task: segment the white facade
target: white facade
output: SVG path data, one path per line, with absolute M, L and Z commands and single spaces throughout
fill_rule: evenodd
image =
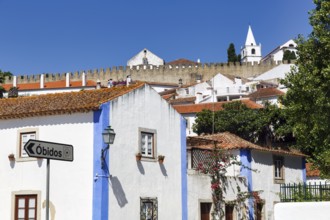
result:
M 111 114 L 111 124 L 116 130 L 116 139 L 110 150 L 110 162 L 109 167 L 111 176 L 110 180 L 112 184 L 112 192 L 110 192 L 109 211 L 111 219 L 140 219 L 140 198 L 157 198 L 158 204 L 158 219 L 183 219 L 182 206 L 182 182 L 186 172 L 182 173 L 181 164 L 185 169 L 185 164 L 182 160 L 182 149 L 180 141 L 183 137 L 185 140 L 185 133 L 181 131 L 181 117 L 165 100 L 161 99 L 159 95 L 149 87 L 145 87 L 123 96 L 112 102 L 110 110 Z M 143 159 L 137 162 L 134 155 L 139 151 L 139 129 L 151 130 L 149 132 L 156 132 L 157 140 L 155 151 L 155 155 L 164 155 L 165 159 L 164 164 L 159 164 L 157 160 L 153 160 Z
M 241 162 L 243 166 L 251 168 L 249 169 L 245 169 L 237 165 L 228 168 L 226 175 L 228 179 L 228 183 L 226 185 L 226 190 L 224 199 L 226 204 L 232 204 L 236 205 L 237 186 L 239 186 L 241 192 L 256 192 L 259 197 L 260 201 L 246 199 L 247 210 L 241 209 L 240 213 L 235 208 L 233 213 L 234 219 L 241 219 L 242 215 L 248 216 L 255 215 L 256 211 L 256 202 L 260 202 L 262 208 L 260 211 L 263 220 L 274 220 L 274 204 L 280 201 L 280 183 L 296 183 L 305 181 L 305 170 L 303 166 L 304 159 L 300 156 L 286 155 L 282 153 L 277 153 L 273 151 L 263 151 L 251 149 L 240 149 L 230 151 L 232 155 L 236 156 L 237 161 Z M 208 175 L 197 173 L 191 166 L 191 152 L 188 151 L 188 194 L 189 198 L 188 201 L 189 219 L 196 220 L 200 220 L 200 209 L 201 203 L 212 202 L 211 180 Z M 275 180 L 274 173 L 274 157 L 282 157 L 284 162 L 283 175 L 283 179 L 279 180 Z
M 145 48 L 137 54 L 127 61 L 127 66 L 131 66 L 129 67 L 140 65 L 147 65 L 145 66 L 152 65 L 156 66 L 163 65 L 164 65 L 164 60 L 157 56 L 147 49 Z
M 21 119 L 1 120 L 0 127 L 0 138 L 2 142 L 0 150 L 1 157 L 0 162 L 3 168 L 0 174 L 0 195 L 1 199 L 0 206 L 1 218 L 6 219 L 14 219 L 15 195 L 24 194 L 38 194 L 37 206 L 38 208 L 37 214 L 38 220 L 45 219 L 46 179 L 46 159 L 19 159 L 19 132 L 36 131 L 38 139 L 74 145 L 74 162 L 68 162 L 51 160 L 50 165 L 50 217 L 58 219 L 92 219 L 92 208 L 91 203 L 93 191 L 93 151 L 93 113 L 80 113 L 78 114 L 27 118 L 23 120 Z M 16 160 L 15 162 L 9 161 L 7 155 L 14 153 Z
M 51 160 L 50 165 L 50 219 L 91 219 L 95 220 L 114 219 L 140 219 L 143 201 L 155 201 L 157 219 L 187 219 L 187 203 L 186 152 L 184 119 L 147 84 L 111 101 L 101 104 L 99 110 L 82 113 L 77 113 L 28 117 L 21 119 L 0 120 L 0 138 L 2 142 L 0 163 L 4 169 L 0 174 L 1 218 L 14 220 L 15 206 L 15 199 L 20 195 L 37 195 L 37 220 L 45 219 L 46 181 L 46 159 L 20 158 L 20 138 L 22 133 L 35 132 L 36 139 L 46 141 L 74 145 L 74 161 L 70 162 Z M 148 156 L 139 161 L 135 159 L 135 154 L 140 151 L 142 146 L 141 137 L 142 132 L 153 133 L 153 139 L 152 156 Z M 110 149 L 103 152 L 107 145 L 102 141 L 102 133 L 109 124 L 114 128 L 116 135 L 114 144 L 110 145 Z M 157 159 L 157 155 L 165 155 L 164 163 L 160 164 Z M 7 159 L 9 154 L 14 154 L 15 161 Z

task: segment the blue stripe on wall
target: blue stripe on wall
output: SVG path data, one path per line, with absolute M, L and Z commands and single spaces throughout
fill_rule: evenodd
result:
M 188 188 L 187 181 L 187 160 L 186 151 L 187 153 L 186 144 L 186 121 L 182 116 L 181 119 L 181 181 L 182 187 L 181 191 L 182 195 L 182 220 L 187 220 L 188 218 L 188 202 L 187 195 L 188 197 L 187 190 L 187 186 Z
M 306 183 L 306 161 L 304 157 L 302 159 L 302 177 L 303 183 Z
M 109 114 L 110 116 L 110 101 L 109 103 L 102 104 L 100 110 L 94 111 L 93 120 L 94 124 L 93 143 L 93 177 L 95 177 L 96 173 L 100 175 L 105 175 L 105 176 L 109 175 L 107 169 L 101 169 L 101 150 L 107 146 L 103 141 L 102 136 L 103 131 L 110 123 Z M 100 177 L 93 182 L 93 211 L 92 209 L 93 220 L 101 220 L 108 219 L 109 197 L 109 187 L 108 178 Z M 106 160 L 106 164 L 109 164 L 109 157 L 107 152 Z
M 240 152 L 240 157 L 242 165 L 240 170 L 241 176 L 245 176 L 247 180 L 248 188 L 248 192 L 252 192 L 253 190 L 252 177 L 251 162 L 252 160 L 251 155 L 251 151 L 248 149 L 241 149 Z M 254 219 L 254 207 L 253 198 L 249 198 L 248 205 L 249 203 L 249 219 L 252 220 Z

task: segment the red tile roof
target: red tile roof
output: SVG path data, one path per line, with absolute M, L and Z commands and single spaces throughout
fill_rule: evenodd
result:
M 66 87 L 66 80 L 58 80 L 60 81 L 45 82 L 44 85 L 44 89 L 67 88 L 69 88 L 69 87 Z M 17 86 L 20 91 L 25 90 L 36 90 L 40 89 L 40 82 L 35 82 L 37 83 L 22 83 L 17 85 Z M 70 81 L 70 87 L 71 88 L 76 88 L 83 87 L 82 85 L 82 81 Z M 93 86 L 94 86 L 95 88 L 96 84 L 93 80 L 87 80 L 85 85 L 90 87 Z M 11 84 L 3 84 L 2 86 L 7 92 L 13 85 Z
M 220 148 L 228 150 L 237 149 L 251 149 L 261 151 L 272 152 L 278 154 L 283 154 L 306 157 L 305 156 L 305 155 L 297 151 L 280 150 L 262 147 L 245 140 L 229 132 L 222 132 L 224 133 L 219 133 L 210 135 L 200 136 L 187 137 L 187 146 L 191 148 L 195 148 L 199 149 L 210 150 L 214 148 L 214 144 L 216 143 L 216 146 Z
M 14 98 L 8 98 L 0 99 L 0 119 L 23 118 L 27 117 L 70 113 L 79 112 L 86 112 L 99 109 L 101 104 L 114 99 L 131 91 L 144 86 L 144 83 L 135 83 L 137 84 L 132 84 L 128 87 L 124 86 L 101 89 L 80 91 L 78 92 L 58 93 Z
M 316 169 L 312 169 L 313 164 L 311 163 L 306 163 L 306 176 L 309 177 L 319 177 L 320 175 L 320 171 Z
M 205 109 L 213 111 L 218 111 L 223 110 L 223 105 L 230 102 L 216 102 L 212 103 L 205 103 L 186 105 L 177 105 L 173 106 L 178 112 L 182 114 L 187 113 L 196 113 L 200 112 Z M 248 108 L 255 109 L 263 108 L 263 106 L 252 101 L 247 99 L 242 99 L 241 102 L 245 104 Z
M 186 103 L 194 103 L 196 99 L 196 97 L 194 96 L 192 97 L 178 98 L 167 101 L 171 104 L 175 104 Z
M 197 65 L 198 63 L 187 59 L 181 58 L 167 63 L 165 64 L 172 65 Z
M 281 91 L 275 88 L 264 88 L 257 90 L 257 91 L 250 94 L 249 94 L 248 98 L 249 97 L 253 99 L 269 97 L 278 96 L 284 95 L 284 92 Z

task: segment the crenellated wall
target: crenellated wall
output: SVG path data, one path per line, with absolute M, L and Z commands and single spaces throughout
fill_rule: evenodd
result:
M 70 73 L 70 81 L 80 81 L 82 78 L 82 73 L 85 72 L 87 80 L 93 80 L 95 81 L 100 80 L 103 85 L 106 85 L 107 81 L 111 78 L 115 81 L 126 79 L 127 75 L 131 75 L 132 80 L 155 82 L 178 83 L 178 80 L 181 78 L 184 84 L 195 82 L 200 75 L 202 81 L 212 78 L 215 74 L 219 73 L 242 77 L 250 77 L 257 76 L 271 69 L 280 64 L 280 62 L 276 63 L 275 62 L 259 63 L 206 63 L 193 66 L 187 66 L 183 65 L 177 66 L 166 65 L 162 66 L 151 66 L 153 65 L 145 66 L 135 66 L 131 67 L 115 66 L 111 68 L 82 71 Z M 17 75 L 17 84 L 39 82 L 41 73 L 34 75 Z M 45 82 L 65 80 L 66 73 L 45 73 Z M 9 84 L 13 83 L 13 78 L 6 77 L 4 84 Z

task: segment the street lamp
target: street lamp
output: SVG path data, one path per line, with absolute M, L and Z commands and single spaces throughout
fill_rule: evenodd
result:
M 114 142 L 115 137 L 116 133 L 113 131 L 115 130 L 110 127 L 112 126 L 107 126 L 107 128 L 105 128 L 103 133 L 102 134 L 104 143 L 108 145 L 111 144 L 115 143 Z
M 107 143 L 107 147 L 103 148 L 101 151 L 101 169 L 104 169 L 105 164 L 106 152 L 108 151 L 110 144 L 113 144 L 114 142 L 115 137 L 116 133 L 113 131 L 115 130 L 110 127 L 112 126 L 107 126 L 107 128 L 105 128 L 103 133 L 102 134 L 103 140 L 106 145 Z

